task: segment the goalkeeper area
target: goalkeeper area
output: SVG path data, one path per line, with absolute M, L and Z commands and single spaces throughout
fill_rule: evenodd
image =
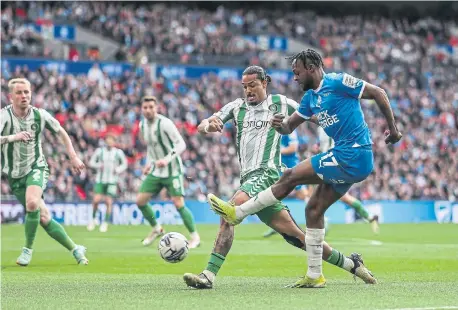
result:
M 261 237 L 266 226 L 257 224 L 245 224 L 237 227 L 233 247 L 219 273 L 213 290 L 197 290 L 186 287 L 182 279 L 183 274 L 187 272 L 199 273 L 205 266 L 212 248 L 217 225 L 198 225 L 203 240 L 201 247 L 191 250 L 188 257 L 180 264 L 168 264 L 161 259 L 157 251 L 157 241 L 149 248 L 142 247 L 139 237 L 144 234 L 145 226 L 121 226 L 113 225 L 107 233 L 88 232 L 85 227 L 67 226 L 67 231 L 76 240 L 84 240 L 91 263 L 87 266 L 78 266 L 69 254 L 40 228 L 36 240 L 33 262 L 29 267 L 18 267 L 15 262 L 24 234 L 23 225 L 2 225 L 1 250 L 1 309 L 10 309 L 188 309 L 339 309 L 458 309 L 458 228 L 455 224 L 383 224 L 380 236 L 374 236 L 367 225 L 332 225 L 327 241 L 348 255 L 354 251 L 362 252 L 365 263 L 378 279 L 378 285 L 366 285 L 360 281 L 355 282 L 348 273 L 328 264 L 323 265 L 328 283 L 326 289 L 299 289 L 283 288 L 304 274 L 306 267 L 306 253 L 290 246 L 278 235 L 266 240 Z M 166 225 L 167 232 L 175 231 L 186 234 L 186 227 Z

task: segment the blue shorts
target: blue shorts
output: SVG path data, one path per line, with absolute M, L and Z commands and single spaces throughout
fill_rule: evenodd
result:
M 372 150 L 372 146 L 363 146 L 356 148 L 333 148 L 326 152 L 313 156 L 311 160 L 312 166 L 316 174 L 327 184 L 331 184 L 335 191 L 343 195 L 348 191 L 353 184 L 360 182 L 367 178 L 373 170 L 374 162 Z

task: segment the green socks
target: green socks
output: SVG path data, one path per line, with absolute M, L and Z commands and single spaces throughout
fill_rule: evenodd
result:
M 105 214 L 105 218 L 104 220 L 105 222 L 109 222 L 111 217 L 111 213 L 106 212 Z M 96 218 L 97 210 L 98 209 L 93 209 L 92 218 L 93 219 L 95 219 Z M 142 212 L 143 214 L 143 211 Z
M 185 206 L 182 207 L 177 209 L 180 215 L 183 220 L 185 226 L 190 233 L 191 233 L 195 232 L 196 228 L 195 229 L 195 224 L 193 215 L 189 209 Z
M 366 220 L 369 220 L 369 216 L 368 212 L 363 206 L 362 202 L 356 199 L 354 203 L 351 206 L 355 211 L 360 216 Z
M 143 215 L 144 218 L 149 222 L 152 227 L 155 227 L 157 224 L 156 219 L 154 215 L 154 213 L 150 205 L 148 204 L 144 206 L 138 206 Z
M 206 269 L 207 270 L 215 274 L 216 275 L 224 262 L 225 258 L 225 257 L 217 253 L 212 253 Z
M 331 254 L 329 257 L 326 261 L 329 263 L 346 270 L 349 271 L 354 267 L 354 264 L 352 260 L 345 256 L 340 252 L 334 249 L 333 248 Z
M 338 251 L 334 249 L 332 249 L 332 252 L 328 259 L 326 260 L 327 262 L 336 266 L 341 267 L 343 266 L 344 259 L 344 255 Z
M 48 235 L 54 239 L 63 246 L 70 251 L 74 249 L 76 245 L 75 244 L 72 240 L 67 234 L 63 227 L 57 222 L 53 219 L 48 223 L 47 227 L 42 225 L 44 229 L 48 234 Z
M 36 234 L 39 222 L 40 222 L 40 209 L 30 212 L 26 211 L 25 222 L 25 234 L 26 240 L 25 247 L 29 249 L 32 249 L 33 244 Z
M 108 222 L 109 222 L 111 217 L 111 213 L 106 212 L 105 216 L 105 220 L 103 221 Z

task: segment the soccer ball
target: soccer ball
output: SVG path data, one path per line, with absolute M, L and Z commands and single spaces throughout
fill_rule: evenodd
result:
M 161 238 L 158 246 L 158 250 L 161 257 L 167 262 L 172 263 L 176 263 L 180 262 L 186 258 L 189 250 L 188 246 L 188 242 L 185 236 L 179 233 L 175 232 L 171 232 L 166 234 Z

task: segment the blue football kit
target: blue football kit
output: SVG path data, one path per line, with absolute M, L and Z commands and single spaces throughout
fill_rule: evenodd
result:
M 282 160 L 282 164 L 288 168 L 292 168 L 299 164 L 300 160 L 298 155 L 297 152 L 293 152 L 295 153 L 287 154 L 282 154 L 281 156 Z M 286 148 L 290 146 L 290 145 L 294 143 L 298 144 L 299 141 L 297 131 L 293 131 L 290 135 L 283 135 L 281 138 L 281 148 Z M 303 188 L 306 188 L 306 185 L 299 185 L 294 189 L 297 191 Z
M 335 147 L 312 157 L 312 166 L 319 177 L 323 179 L 325 183 L 332 184 L 334 189 L 340 194 L 344 194 L 348 191 L 352 184 L 360 182 L 367 178 L 373 169 L 374 163 L 372 149 L 372 142 L 370 132 L 364 118 L 360 103 L 360 99 L 364 90 L 365 82 L 345 73 L 329 73 L 324 75 L 319 87 L 315 90 L 308 90 L 303 96 L 297 113 L 308 120 L 313 114 L 317 117 L 319 124 L 330 138 L 334 139 Z

